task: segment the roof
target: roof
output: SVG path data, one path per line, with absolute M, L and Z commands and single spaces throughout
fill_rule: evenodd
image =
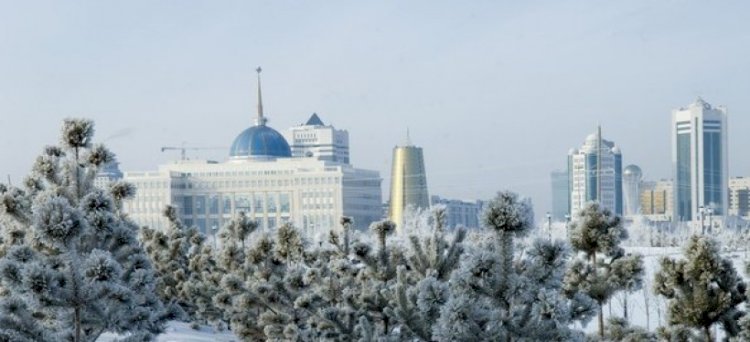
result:
M 287 142 L 281 134 L 272 128 L 265 125 L 257 125 L 249 128 L 240 133 L 235 139 L 230 149 L 230 157 L 235 158 L 273 157 L 278 158 L 286 158 L 291 157 L 291 150 Z
M 308 120 L 305 125 L 310 126 L 324 126 L 324 124 L 317 114 L 315 113 L 313 113 L 311 117 Z

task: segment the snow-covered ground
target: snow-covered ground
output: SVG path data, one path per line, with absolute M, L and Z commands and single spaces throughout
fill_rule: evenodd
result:
M 239 339 L 229 332 L 215 332 L 211 327 L 203 327 L 199 330 L 191 329 L 188 323 L 187 323 L 173 321 L 169 323 L 165 333 L 161 335 L 155 340 L 161 342 L 239 342 Z M 104 334 L 96 341 L 101 342 L 109 342 L 114 340 L 118 337 L 113 334 Z

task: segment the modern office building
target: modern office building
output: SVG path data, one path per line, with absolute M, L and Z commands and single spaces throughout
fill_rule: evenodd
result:
M 727 110 L 723 107 L 714 107 L 699 98 L 695 102 L 685 107 L 677 109 L 672 112 L 672 156 L 674 175 L 674 221 L 689 221 L 698 219 L 700 211 L 709 208 L 713 216 L 723 216 L 727 214 L 728 185 L 727 150 Z
M 325 125 L 317 113 L 313 113 L 306 123 L 295 127 L 289 128 L 285 134 L 285 138 L 290 144 L 291 152 L 293 157 L 311 157 L 327 161 L 346 164 L 350 164 L 349 147 L 349 136 L 347 130 L 339 130 L 330 125 Z
M 393 150 L 389 218 L 396 224 L 398 232 L 403 232 L 404 215 L 407 210 L 412 209 L 427 209 L 430 207 L 423 153 L 422 148 L 413 145 L 407 135 L 407 143 L 403 146 L 396 146 Z
M 623 185 L 624 215 L 627 216 L 632 216 L 640 214 L 640 186 L 643 174 L 639 166 L 633 164 L 626 166 L 623 172 Z
M 570 149 L 568 156 L 568 171 L 570 175 L 570 195 L 571 211 L 573 215 L 583 208 L 587 202 L 597 202 L 602 206 L 621 216 L 623 212 L 622 176 L 622 157 L 620 149 L 612 141 L 603 140 L 600 126 L 596 132 L 587 137 L 583 145 L 578 149 Z
M 640 185 L 640 214 L 652 221 L 671 221 L 673 214 L 673 182 L 670 180 L 662 180 L 658 181 L 642 181 Z
M 556 221 L 562 221 L 566 220 L 566 215 L 570 215 L 570 191 L 569 176 L 567 170 L 560 171 L 553 171 L 550 175 L 551 180 L 552 202 L 552 209 L 551 211 L 552 219 Z
M 729 178 L 729 204 L 728 215 L 746 218 L 750 218 L 750 178 L 742 177 Z
M 446 228 L 452 229 L 460 227 L 471 228 L 480 228 L 480 216 L 484 206 L 484 202 L 479 200 L 475 201 L 465 201 L 454 199 L 448 199 L 437 196 L 431 196 L 431 202 L 432 206 L 441 205 L 445 207 L 446 211 Z
M 382 217 L 381 179 L 377 171 L 358 169 L 347 163 L 342 163 L 324 158 L 294 157 L 287 141 L 280 133 L 268 126 L 263 110 L 260 88 L 260 75 L 258 75 L 258 112 L 255 124 L 239 133 L 231 146 L 228 160 L 224 162 L 185 160 L 159 166 L 157 171 L 137 172 L 126 172 L 123 178 L 136 185 L 138 190 L 135 197 L 125 203 L 125 209 L 134 220 L 140 224 L 160 228 L 166 227 L 167 222 L 162 213 L 165 204 L 176 206 L 184 223 L 198 227 L 204 233 L 212 234 L 236 213 L 243 212 L 258 221 L 262 229 L 270 230 L 286 222 L 292 222 L 306 233 L 318 236 L 337 226 L 341 216 L 353 217 L 355 228 L 365 228 Z

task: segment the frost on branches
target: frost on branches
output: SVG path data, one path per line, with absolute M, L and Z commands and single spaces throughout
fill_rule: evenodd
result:
M 599 336 L 604 338 L 605 332 L 602 307 L 619 291 L 635 291 L 641 287 L 644 268 L 642 256 L 626 254 L 620 245 L 623 240 L 627 238 L 627 232 L 623 227 L 621 218 L 596 203 L 589 203 L 580 211 L 571 223 L 570 229 L 571 233 L 570 242 L 577 255 L 565 277 L 565 291 L 568 296 L 573 296 L 577 293 L 584 293 L 598 303 L 598 320 Z
M 533 214 L 530 202 L 510 192 L 501 192 L 489 204 L 483 215 L 483 224 L 488 233 L 484 242 L 464 254 L 458 267 L 449 278 L 447 300 L 440 310 L 439 318 L 433 326 L 433 338 L 438 341 L 477 340 L 510 341 L 515 340 L 582 340 L 583 334 L 570 328 L 572 321 L 588 321 L 596 304 L 582 292 L 566 297 L 563 292 L 563 279 L 568 252 L 563 242 L 538 240 L 522 255 L 514 250 L 514 240 L 528 233 L 533 226 Z
M 97 170 L 113 159 L 113 154 L 102 145 L 92 145 L 93 124 L 90 120 L 69 119 L 64 121 L 60 146 L 48 146 L 37 159 L 22 188 L 0 186 L 0 228 L 3 234 L 0 249 L 0 341 L 93 341 L 104 332 L 120 333 L 127 341 L 147 341 L 162 330 L 165 320 L 169 318 L 154 290 L 154 272 L 146 255 L 136 240 L 138 228 L 122 211 L 122 200 L 134 194 L 133 187 L 125 183 L 116 183 L 106 192 L 92 186 Z
M 677 336 L 691 336 L 696 339 L 700 334 L 706 341 L 713 341 L 711 327 L 715 324 L 721 324 L 727 335 L 736 337 L 745 326 L 741 327 L 738 323 L 744 314 L 738 306 L 746 300 L 746 286 L 735 270 L 730 260 L 721 257 L 716 242 L 706 237 L 692 236 L 685 247 L 685 259 L 679 260 L 664 257 L 660 263 L 660 269 L 656 274 L 654 280 L 654 292 L 667 298 L 669 327 L 660 331 L 664 338 L 677 338 Z M 744 330 L 740 336 L 747 336 L 748 331 Z M 741 321 L 744 326 L 747 321 Z

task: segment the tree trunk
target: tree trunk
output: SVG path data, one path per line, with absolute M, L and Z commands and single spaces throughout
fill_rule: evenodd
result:
M 599 304 L 598 316 L 599 334 L 600 338 L 604 336 L 604 330 L 603 309 L 603 301 L 601 301 L 597 304 Z M 596 268 L 597 261 L 596 258 L 596 253 L 591 254 L 591 260 L 594 268 Z
M 603 306 L 602 308 L 603 302 L 600 302 L 599 304 L 598 319 L 599 335 L 600 337 L 604 337 L 604 329 L 603 310 Z
M 80 307 L 76 306 L 74 310 L 74 315 L 75 337 L 74 341 L 76 342 L 80 342 L 81 340 L 81 326 Z
M 711 334 L 711 330 L 710 332 L 711 327 L 709 326 L 705 326 L 704 328 L 705 338 L 706 336 L 706 341 L 711 342 L 713 341 Z
M 624 293 L 623 302 L 623 311 L 624 319 L 626 322 L 630 322 L 628 320 L 628 300 L 627 293 Z

